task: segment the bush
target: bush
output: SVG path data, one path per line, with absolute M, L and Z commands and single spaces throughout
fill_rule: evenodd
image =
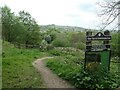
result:
M 48 36 L 45 36 L 45 40 L 49 45 L 52 41 L 52 39 L 50 35 L 46 35 Z
M 85 50 L 85 44 L 81 42 L 80 42 L 76 44 L 76 48 L 77 48 L 81 50 Z
M 54 48 L 54 46 L 52 44 L 48 44 L 47 47 L 47 51 L 55 49 Z
M 61 51 L 60 51 L 56 49 L 52 50 L 50 50 L 49 53 L 56 56 L 60 56 L 62 54 Z
M 118 85 L 116 81 L 115 80 L 115 76 L 111 76 L 113 75 L 104 71 L 98 72 L 92 72 L 92 73 L 85 71 L 81 69 L 81 71 L 80 72 L 75 74 L 73 77 L 74 81 L 73 79 L 74 84 L 77 88 L 81 88 L 92 89 L 92 90 L 95 89 L 93 90 L 101 89 L 99 90 L 104 89 L 114 89 L 118 87 Z
M 43 40 L 40 45 L 39 49 L 41 50 L 39 51 L 47 51 L 47 44 L 48 46 L 47 41 Z
M 67 47 L 71 46 L 70 43 L 70 42 L 66 34 L 65 33 L 61 33 L 59 34 L 58 34 L 54 41 L 51 43 L 56 47 Z
M 52 44 L 56 47 L 69 47 L 70 46 L 70 42 L 66 39 L 55 39 Z

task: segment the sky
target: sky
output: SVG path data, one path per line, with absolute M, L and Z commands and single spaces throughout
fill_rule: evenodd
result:
M 57 25 L 74 26 L 83 27 L 85 28 L 98 29 L 101 24 L 101 22 L 102 18 L 98 17 L 98 14 L 100 10 L 100 7 L 96 3 L 100 1 L 98 0 L 0 0 L 0 6 L 2 6 L 7 5 L 11 10 L 17 14 L 21 11 L 24 10 L 30 13 L 33 18 L 35 18 L 35 19 L 39 25 L 44 25 L 53 24 Z M 110 28 L 114 26 L 112 24 L 111 26 L 107 28 Z

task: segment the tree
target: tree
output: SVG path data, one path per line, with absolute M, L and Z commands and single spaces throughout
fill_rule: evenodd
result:
M 39 26 L 36 22 L 34 18 L 32 18 L 32 17 L 29 13 L 24 11 L 20 11 L 19 14 L 19 18 L 21 23 L 22 21 L 26 29 L 26 39 L 25 37 L 26 43 L 26 47 L 28 47 L 29 43 L 31 45 L 35 45 L 40 43 L 41 39 L 40 38 Z
M 49 45 L 52 41 L 52 39 L 50 35 L 46 35 L 45 38 L 45 42 L 46 40 Z
M 119 63 L 120 61 L 120 1 L 118 0 L 112 0 L 109 2 L 107 2 L 104 4 L 100 6 L 104 9 L 103 10 L 101 14 L 101 15 L 105 16 L 103 15 L 107 16 L 105 20 L 105 23 L 102 24 L 104 25 L 103 28 L 104 29 L 112 23 L 117 19 L 118 19 L 118 23 L 117 24 L 114 28 L 116 28 L 117 26 L 118 30 L 118 41 L 117 39 L 118 43 L 116 46 L 117 48 L 117 55 L 119 58 Z M 118 73 L 119 71 L 118 76 L 120 76 L 120 71 L 119 73 L 120 66 L 118 63 Z M 118 79 L 118 83 L 120 84 L 120 77 L 116 78 Z
M 14 36 L 13 41 L 18 43 L 21 44 L 25 44 L 25 40 L 26 34 L 25 28 L 23 24 L 24 23 L 19 22 L 19 18 L 16 16 L 15 20 L 13 21 L 15 21 L 13 29 L 14 29 L 14 30 L 13 34 L 15 34 L 11 36 Z
M 14 13 L 11 13 L 11 8 L 10 10 L 7 6 L 3 6 L 5 7 L 2 7 L 2 31 L 3 29 L 2 33 L 3 39 L 8 41 L 11 42 L 12 40 L 11 36 L 13 35 L 11 35 L 12 31 L 12 27 L 13 23 Z
M 102 7 L 102 12 L 98 15 L 102 16 L 106 16 L 106 19 L 104 21 L 102 30 L 103 29 L 104 29 L 112 23 L 117 19 L 118 19 L 118 23 L 117 24 L 114 28 L 114 29 L 117 28 L 118 28 L 118 44 L 115 46 L 118 47 L 117 52 L 119 53 L 117 53 L 120 59 L 120 1 L 118 0 L 109 0 L 111 1 L 107 0 L 109 1 L 103 1 L 102 4 L 98 4 Z
M 20 43 L 24 43 L 25 33 L 25 27 L 24 27 L 22 22 L 20 22 L 18 16 L 14 16 L 16 15 L 12 12 L 11 13 L 11 9 L 9 7 L 5 6 L 3 7 L 2 8 L 2 29 L 3 31 L 2 32 L 3 40 L 5 40 L 12 43 L 17 43 L 15 42 Z
M 16 16 L 12 11 L 11 13 L 11 9 L 9 7 L 5 6 L 3 7 L 2 8 L 2 31 L 3 29 L 2 33 L 3 39 L 7 41 L 12 43 L 16 43 L 16 42 L 20 44 L 26 44 L 26 48 L 28 44 L 33 45 L 40 44 L 41 39 L 39 31 L 39 28 L 40 30 L 39 26 L 35 20 L 29 13 L 24 11 L 20 11 L 19 16 Z
M 58 34 L 54 41 L 51 43 L 56 47 L 70 47 L 70 45 L 71 47 L 70 42 L 66 34 L 65 33 L 61 33 L 59 34 Z
M 116 20 L 120 14 L 119 10 L 120 8 L 120 1 L 118 0 L 112 0 L 108 1 L 110 0 L 106 1 L 105 0 L 101 3 L 99 2 L 100 7 L 101 5 L 102 10 L 100 14 L 98 15 L 101 16 L 105 16 L 104 21 L 102 24 L 103 24 L 103 28 L 101 29 L 104 29 Z M 120 24 L 120 22 L 118 22 L 116 26 L 114 28 L 118 27 Z

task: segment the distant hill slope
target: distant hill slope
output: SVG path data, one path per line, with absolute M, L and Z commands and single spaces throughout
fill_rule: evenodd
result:
M 51 24 L 52 25 L 40 25 L 40 30 L 42 31 L 46 31 L 50 29 L 55 28 L 57 30 L 63 31 L 61 30 L 66 31 L 82 31 L 87 30 L 85 28 L 74 26 L 63 26 Z

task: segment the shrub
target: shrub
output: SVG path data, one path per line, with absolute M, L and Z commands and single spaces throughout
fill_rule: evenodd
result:
M 69 47 L 70 45 L 69 41 L 66 39 L 60 39 L 58 38 L 54 40 L 52 44 L 56 47 Z
M 118 87 L 118 85 L 116 81 L 115 80 L 115 76 L 111 76 L 113 75 L 110 73 L 108 73 L 102 70 L 101 72 L 91 72 L 93 73 L 85 71 L 84 71 L 82 68 L 80 72 L 75 74 L 73 77 L 74 85 L 78 88 L 82 88 L 93 89 L 97 90 L 95 89 L 114 89 Z
M 56 49 L 52 50 L 50 50 L 49 53 L 56 56 L 60 56 L 62 54 L 61 51 L 60 51 Z
M 52 39 L 50 35 L 46 35 L 48 36 L 45 36 L 45 40 L 49 45 L 52 41 Z
M 81 50 L 85 50 L 85 44 L 81 42 L 80 42 L 76 44 L 76 48 L 77 48 Z
M 69 47 L 70 46 L 70 42 L 66 34 L 63 33 L 61 34 L 62 33 L 58 34 L 54 41 L 51 43 L 56 47 Z
M 40 51 L 47 51 L 47 43 L 44 39 L 41 43 L 40 48 L 39 46 Z
M 52 44 L 48 44 L 47 47 L 47 51 L 55 49 L 54 48 L 54 46 Z

